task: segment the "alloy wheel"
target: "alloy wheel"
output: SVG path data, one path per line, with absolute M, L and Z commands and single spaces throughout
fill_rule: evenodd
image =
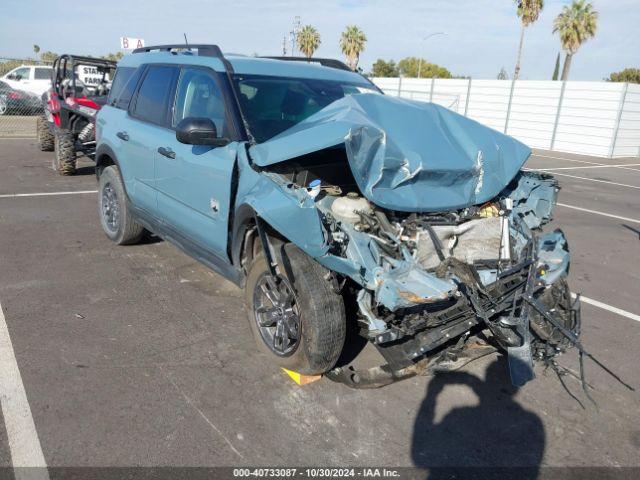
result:
M 114 233 L 118 231 L 120 219 L 120 209 L 116 192 L 111 183 L 106 183 L 102 190 L 101 210 L 105 224 L 110 231 Z
M 287 280 L 281 276 L 275 277 L 266 271 L 258 281 L 254 293 L 254 316 L 263 341 L 275 355 L 285 357 L 293 354 L 300 342 L 301 332 L 300 314 L 297 301 L 292 288 Z

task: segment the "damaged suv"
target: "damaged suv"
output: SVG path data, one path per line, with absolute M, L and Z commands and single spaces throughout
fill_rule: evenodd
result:
M 491 347 L 507 351 L 512 380 L 519 385 L 533 377 L 533 360 L 550 361 L 579 336 L 579 304 L 573 301 L 566 280 L 569 267 L 568 243 L 560 229 L 544 233 L 541 228 L 551 220 L 559 184 L 549 175 L 521 170 L 531 150 L 516 140 L 437 105 L 386 96 L 367 79 L 334 60 L 224 56 L 216 45 L 168 45 L 138 49 L 119 63 L 107 105 L 98 113 L 96 162 L 99 181 L 99 216 L 106 235 L 117 244 L 133 244 L 148 230 L 165 239 L 245 289 L 250 327 L 260 348 L 280 366 L 306 374 L 324 374 L 353 386 L 374 386 L 457 363 Z M 376 346 L 386 364 L 363 370 L 338 362 L 350 327 Z

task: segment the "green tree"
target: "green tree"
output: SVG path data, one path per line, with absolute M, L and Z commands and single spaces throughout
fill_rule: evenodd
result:
M 558 53 L 556 60 L 554 71 L 552 76 L 552 80 L 555 81 L 559 80 L 558 79 L 560 66 L 560 53 Z
M 352 70 L 356 70 L 360 55 L 364 50 L 367 39 L 363 31 L 357 25 L 348 25 L 341 35 L 340 44 L 341 51 L 345 55 L 347 64 Z
M 321 38 L 317 29 L 310 25 L 303 26 L 298 33 L 296 40 L 298 48 L 307 58 L 311 58 L 321 43 Z
M 382 59 L 379 59 L 373 64 L 370 76 L 375 77 L 398 77 L 399 73 L 398 68 L 396 64 L 393 60 L 386 61 Z
M 5 74 L 14 69 L 23 65 L 30 65 L 34 64 L 34 60 L 8 60 L 0 63 L 0 76 Z
M 514 0 L 517 7 L 517 15 L 520 19 L 521 25 L 520 39 L 514 75 L 514 80 L 518 79 L 520 74 L 525 28 L 537 21 L 544 6 L 544 0 Z
M 640 84 L 640 68 L 627 68 L 619 72 L 615 72 L 610 74 L 608 81 L 615 82 L 626 82 Z
M 58 56 L 56 53 L 50 51 L 46 51 L 41 54 L 41 60 L 44 62 L 49 63 L 53 63 Z
M 417 77 L 419 68 L 421 71 L 421 77 L 428 78 L 452 78 L 451 72 L 445 68 L 416 57 L 408 57 L 398 61 L 398 67 L 399 73 L 406 77 Z
M 593 9 L 593 5 L 585 0 L 574 0 L 570 6 L 564 6 L 562 11 L 556 18 L 554 22 L 553 32 L 559 34 L 562 47 L 566 54 L 561 79 L 567 81 L 571 65 L 572 58 L 578 50 L 582 44 L 595 35 L 597 26 L 598 13 Z
M 497 79 L 500 80 L 508 80 L 509 78 L 508 74 L 504 67 L 503 66 L 497 76 Z
M 35 44 L 33 46 L 33 50 L 36 57 L 36 60 L 40 50 L 40 49 L 39 45 Z
M 124 54 L 121 52 L 117 52 L 115 53 L 109 53 L 105 55 L 101 56 L 101 58 L 109 60 L 116 61 L 116 62 L 123 58 Z

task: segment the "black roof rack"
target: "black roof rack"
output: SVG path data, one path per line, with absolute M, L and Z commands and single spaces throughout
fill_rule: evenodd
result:
M 323 58 L 318 58 L 314 57 L 310 58 L 304 57 L 282 56 L 264 56 L 259 58 L 264 58 L 287 61 L 292 61 L 312 63 L 318 63 L 323 66 L 347 71 L 352 71 L 346 64 L 340 61 L 335 59 Z
M 169 44 L 167 45 L 162 45 L 143 47 L 135 49 L 132 53 L 147 53 L 153 51 L 170 51 L 175 49 L 196 50 L 199 56 L 209 56 L 213 57 L 224 58 L 223 54 L 218 45 L 212 44 Z
M 212 44 L 169 44 L 165 45 L 160 45 L 137 48 L 132 52 L 133 54 L 140 53 L 147 53 L 153 51 L 164 51 L 169 52 L 175 49 L 190 50 L 196 50 L 197 56 L 203 56 L 219 58 L 223 63 L 228 74 L 233 73 L 233 68 L 229 61 L 225 57 L 218 45 Z

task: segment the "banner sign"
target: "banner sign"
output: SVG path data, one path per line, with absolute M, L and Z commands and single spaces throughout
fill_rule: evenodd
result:
M 144 47 L 145 45 L 144 39 L 128 37 L 120 37 L 121 48 L 127 50 L 135 49 Z

